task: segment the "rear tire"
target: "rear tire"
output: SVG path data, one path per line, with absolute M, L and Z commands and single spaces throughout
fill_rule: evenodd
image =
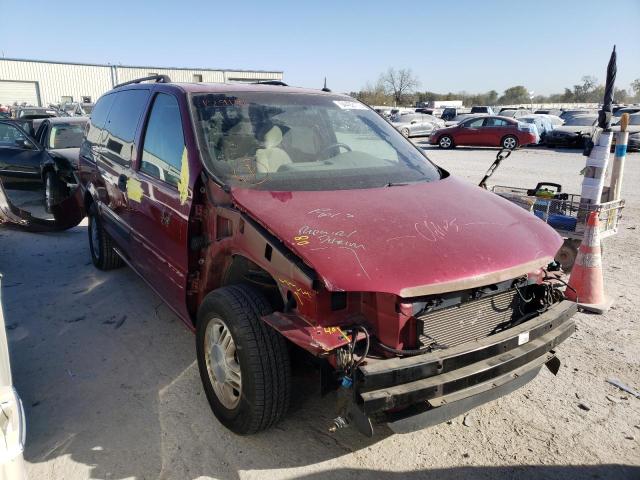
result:
M 405 138 L 409 138 L 410 134 L 410 133 L 409 129 L 405 128 L 403 128 L 402 130 L 401 128 L 401 133 Z
M 518 146 L 518 138 L 512 135 L 506 135 L 501 141 L 501 146 L 506 149 L 513 150 L 517 148 Z
M 445 149 L 450 149 L 454 147 L 453 138 L 448 135 L 443 135 L 443 136 L 439 138 L 438 143 L 439 147 Z
M 202 383 L 213 413 L 224 426 L 238 434 L 252 434 L 269 428 L 279 421 L 288 409 L 291 387 L 291 371 L 289 355 L 285 339 L 260 318 L 272 312 L 272 308 L 265 296 L 260 292 L 247 285 L 230 285 L 213 291 L 206 296 L 198 312 L 196 339 L 197 358 Z
M 96 204 L 92 203 L 88 211 L 88 230 L 90 251 L 93 264 L 100 270 L 109 270 L 121 267 L 123 265 L 123 261 L 114 249 L 114 243 L 112 239 L 104 229 L 98 211 Z

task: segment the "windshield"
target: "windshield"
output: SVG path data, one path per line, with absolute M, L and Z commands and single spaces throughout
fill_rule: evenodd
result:
M 598 116 L 576 116 L 568 119 L 565 123 L 566 126 L 592 126 L 596 120 Z
M 80 123 L 76 123 L 72 124 L 58 124 L 52 125 L 49 138 L 49 148 L 53 149 L 74 148 L 79 148 L 83 138 L 84 130 L 84 124 Z
M 225 182 L 239 187 L 269 190 L 326 190 L 371 188 L 400 183 L 431 181 L 440 179 L 440 171 L 387 122 L 365 105 L 342 96 L 288 93 L 245 92 L 234 94 L 197 94 L 192 97 L 194 122 L 205 163 L 212 173 Z

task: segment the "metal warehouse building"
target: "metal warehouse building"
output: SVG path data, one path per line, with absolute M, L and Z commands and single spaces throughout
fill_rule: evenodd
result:
M 235 70 L 195 68 L 152 67 L 71 63 L 35 60 L 0 58 L 0 104 L 26 103 L 30 105 L 44 106 L 73 101 L 95 102 L 98 97 L 119 83 L 155 74 L 166 74 L 175 82 L 212 82 L 216 83 L 235 82 L 251 82 L 269 80 L 283 80 L 283 71 Z

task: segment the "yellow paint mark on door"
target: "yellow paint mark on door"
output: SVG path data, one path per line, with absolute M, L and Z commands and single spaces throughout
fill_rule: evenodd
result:
M 127 188 L 126 188 L 128 199 L 135 202 L 140 203 L 143 195 L 143 191 L 141 187 L 141 183 L 137 180 L 133 178 L 129 178 L 127 181 Z
M 185 145 L 183 150 L 181 162 L 180 181 L 179 179 L 178 186 L 179 196 L 181 205 L 183 205 L 187 202 L 189 194 L 189 168 L 187 150 Z

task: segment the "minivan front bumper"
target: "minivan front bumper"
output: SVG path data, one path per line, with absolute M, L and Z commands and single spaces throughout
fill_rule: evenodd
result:
M 375 361 L 359 367 L 354 382 L 354 409 L 373 420 L 386 422 L 396 432 L 406 432 L 443 422 L 475 407 L 511 392 L 534 378 L 545 363 L 553 373 L 557 373 L 559 362 L 552 350 L 575 331 L 575 324 L 571 317 L 578 311 L 575 303 L 564 300 L 537 317 L 504 331 L 477 341 L 465 343 L 449 349 L 411 357 Z

